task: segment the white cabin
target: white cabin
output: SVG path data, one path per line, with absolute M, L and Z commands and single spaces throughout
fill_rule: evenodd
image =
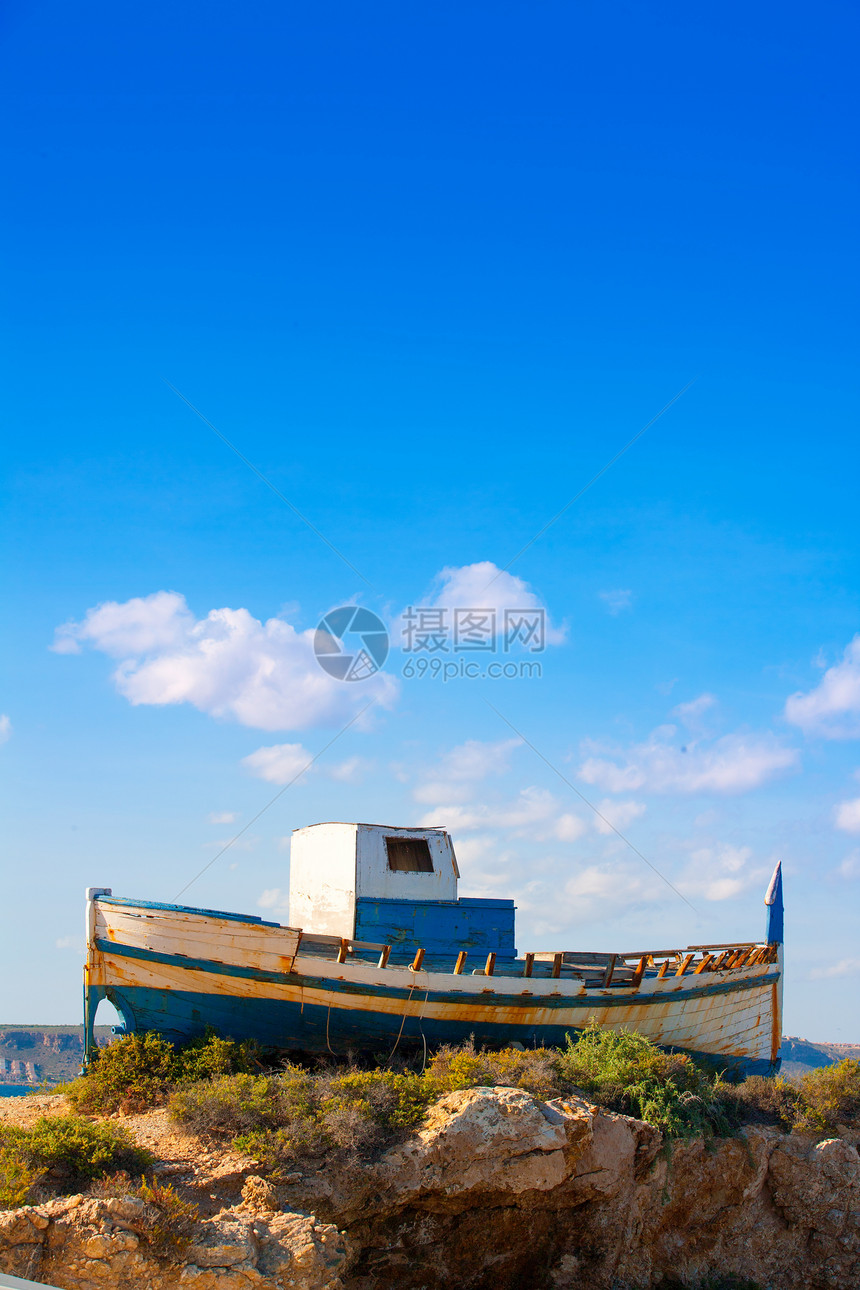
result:
M 357 901 L 456 902 L 459 872 L 451 838 L 443 828 L 406 828 L 358 823 L 325 822 L 293 831 L 291 842 L 290 881 L 290 924 L 307 932 L 350 938 L 355 937 Z

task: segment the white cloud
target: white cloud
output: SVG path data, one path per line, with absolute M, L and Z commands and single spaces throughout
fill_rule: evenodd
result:
M 493 742 L 470 740 L 452 749 L 440 759 L 430 773 L 429 778 L 415 788 L 414 797 L 418 802 L 432 803 L 442 800 L 451 802 L 467 800 L 473 795 L 476 783 L 488 777 L 504 773 L 508 768 L 511 752 L 521 744 L 521 740 L 517 738 Z
M 451 613 L 456 609 L 469 609 L 495 612 L 495 628 L 498 636 L 505 633 L 505 614 L 520 611 L 535 611 L 542 613 L 546 644 L 560 644 L 565 638 L 565 630 L 552 624 L 547 610 L 539 598 L 521 578 L 501 570 L 491 561 L 482 561 L 467 566 L 443 568 L 437 576 L 427 599 L 422 601 L 422 606 L 448 609 Z M 527 649 L 534 646 L 537 638 L 533 635 L 523 647 Z M 401 618 L 401 631 L 405 631 L 405 622 Z
M 565 813 L 560 816 L 554 827 L 554 835 L 559 841 L 570 842 L 577 841 L 587 830 L 587 825 L 581 818 L 571 813 Z
M 612 616 L 616 616 L 623 611 L 631 607 L 632 593 L 630 589 L 615 589 L 598 592 L 599 598 L 605 603 L 607 610 Z
M 614 793 L 637 791 L 692 793 L 712 792 L 728 794 L 746 792 L 763 784 L 777 775 L 798 766 L 799 756 L 796 750 L 786 746 L 770 733 L 753 734 L 731 733 L 707 744 L 701 741 L 681 745 L 672 742 L 677 733 L 675 726 L 663 726 L 654 731 L 647 741 L 624 750 L 610 750 L 615 759 L 597 756 L 587 757 L 579 769 L 580 779 Z M 585 751 L 593 749 L 594 745 L 584 744 Z
M 582 869 L 565 883 L 564 890 L 567 896 L 577 901 L 585 900 L 617 903 L 620 876 L 619 867 L 603 868 L 596 865 L 591 865 Z M 624 884 L 627 889 L 626 895 L 641 895 L 645 885 L 645 879 L 633 875 L 625 868 Z
M 692 853 L 689 865 L 677 885 L 683 890 L 712 902 L 718 902 L 731 899 L 757 884 L 765 883 L 770 871 L 768 866 L 751 864 L 752 850 L 748 847 L 737 847 L 730 844 L 722 844 L 714 847 L 698 849 Z
M 213 812 L 209 814 L 208 819 L 210 823 L 221 825 L 234 823 L 237 819 L 237 813 L 226 811 L 224 812 Z
M 230 717 L 247 726 L 268 730 L 299 729 L 343 723 L 371 698 L 389 707 L 398 693 L 398 682 L 382 672 L 361 683 L 340 682 L 327 675 L 317 664 L 313 651 L 314 630 L 300 632 L 282 618 L 272 618 L 263 623 L 244 609 L 216 609 L 197 621 L 180 594 L 162 591 L 122 603 L 108 602 L 88 611 L 81 623 L 69 623 L 58 629 L 53 649 L 62 653 L 77 653 L 84 642 L 119 660 L 112 677 L 118 690 L 131 704 L 162 705 L 188 703 L 215 717 Z
M 717 700 L 713 694 L 703 693 L 695 699 L 688 702 L 678 704 L 673 710 L 673 715 L 677 716 L 681 722 L 689 728 L 698 730 L 700 726 L 700 719 L 704 713 L 716 705 Z
M 284 785 L 289 783 L 309 767 L 313 756 L 300 744 L 281 744 L 261 748 L 242 759 L 242 763 L 256 776 L 273 784 Z
M 826 979 L 846 977 L 860 974 L 860 958 L 854 957 L 846 957 L 833 964 L 813 969 L 810 973 L 810 979 Z
M 622 830 L 636 819 L 641 817 L 647 809 L 644 803 L 632 800 L 622 801 L 616 801 L 609 799 L 605 799 L 596 805 L 603 819 L 598 816 L 594 816 L 594 826 L 599 833 L 608 836 L 612 835 L 614 831 L 612 827 Z
M 313 761 L 313 754 L 297 743 L 263 746 L 242 759 L 242 764 L 257 777 L 274 784 L 287 785 L 305 770 L 310 774 L 322 774 L 336 781 L 348 783 L 357 783 L 372 764 L 359 756 L 355 756 L 330 766 Z
M 827 669 L 818 685 L 806 693 L 798 691 L 787 700 L 785 707 L 785 717 L 791 723 L 798 726 L 808 735 L 817 735 L 830 739 L 860 738 L 860 633 L 857 633 L 846 648 L 841 662 Z
M 257 901 L 257 907 L 267 911 L 270 921 L 287 922 L 289 918 L 289 892 L 280 888 L 270 888 L 263 891 Z
M 837 876 L 845 880 L 852 880 L 860 877 L 860 850 L 854 850 L 841 862 L 836 871 Z
M 11 721 L 8 715 L 2 714 L 0 717 L 0 745 L 6 742 L 10 739 L 12 732 L 12 726 Z
M 283 891 L 279 888 L 271 888 L 263 891 L 258 899 L 257 904 L 259 908 L 273 908 L 283 904 L 288 898 L 288 894 Z
M 324 773 L 330 778 L 339 782 L 350 783 L 360 782 L 372 763 L 359 756 L 354 756 L 330 767 L 321 767 Z
M 57 949 L 77 951 L 83 953 L 85 949 L 83 942 L 79 936 L 66 936 L 56 940 L 55 945 Z
M 438 806 L 424 816 L 420 822 L 421 827 L 447 827 L 451 833 L 466 832 L 487 828 L 515 831 L 526 829 L 532 830 L 535 825 L 552 823 L 559 810 L 558 802 L 549 791 L 532 786 L 520 791 L 514 800 L 505 804 L 486 804 L 462 805 L 454 803 Z
M 860 797 L 840 803 L 837 807 L 835 813 L 836 826 L 843 831 L 853 834 L 860 834 Z

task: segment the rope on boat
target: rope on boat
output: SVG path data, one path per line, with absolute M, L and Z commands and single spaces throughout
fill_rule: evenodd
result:
M 385 1066 L 389 1065 L 399 1045 L 408 1012 L 408 1007 L 411 1002 L 413 993 L 417 985 L 416 977 L 419 970 L 411 964 L 407 968 L 413 975 L 413 979 L 405 1005 L 400 1027 L 397 1038 Z M 427 1049 L 426 1038 L 420 1027 L 420 1022 L 429 997 L 429 987 L 425 994 L 425 998 L 418 1016 L 419 1028 L 424 1044 L 424 1062 L 426 1066 L 426 1053 Z

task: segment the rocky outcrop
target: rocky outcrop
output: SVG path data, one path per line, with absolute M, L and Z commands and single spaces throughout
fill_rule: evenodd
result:
M 173 1264 L 154 1255 L 146 1239 L 148 1217 L 134 1200 L 106 1201 L 79 1197 L 0 1215 L 0 1270 L 35 1277 L 69 1290 L 195 1287 L 204 1290 L 341 1287 L 345 1290 L 638 1290 L 666 1284 L 697 1286 L 714 1277 L 733 1277 L 775 1290 L 856 1290 L 860 1283 L 860 1158 L 855 1146 L 838 1138 L 823 1142 L 760 1128 L 708 1145 L 698 1140 L 667 1146 L 653 1126 L 601 1110 L 578 1098 L 541 1102 L 521 1090 L 480 1088 L 447 1095 L 432 1109 L 423 1127 L 369 1165 L 293 1174 L 277 1187 L 257 1173 L 238 1181 L 230 1205 L 199 1224 L 194 1241 Z
M 159 1215 L 153 1207 L 132 1196 L 105 1200 L 78 1196 L 0 1214 L 0 1271 L 72 1290 L 221 1290 L 343 1290 L 340 1275 L 351 1264 L 351 1244 L 333 1227 L 301 1213 L 264 1211 L 253 1203 L 200 1222 L 191 1243 L 156 1255 L 149 1239 Z
M 666 1147 L 653 1126 L 600 1110 L 580 1098 L 541 1102 L 517 1089 L 475 1089 L 443 1097 L 419 1132 L 352 1178 L 310 1175 L 283 1189 L 284 1200 L 343 1225 L 361 1252 L 345 1283 L 350 1290 L 445 1290 L 453 1286 L 500 1290 L 643 1290 L 669 1280 L 693 1287 L 716 1275 L 747 1279 L 774 1290 L 856 1290 L 860 1284 L 860 1158 L 855 1147 L 838 1139 L 821 1143 L 756 1127 L 738 1137 L 706 1145 L 699 1140 Z

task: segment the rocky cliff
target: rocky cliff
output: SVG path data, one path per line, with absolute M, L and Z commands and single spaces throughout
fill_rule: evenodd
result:
M 83 1026 L 54 1026 L 43 1027 L 0 1027 L 0 1083 L 42 1083 L 53 1084 L 73 1079 L 79 1074 L 83 1057 Z M 96 1042 L 101 1046 L 111 1042 L 111 1027 L 96 1027 Z
M 0 1215 L 0 1270 L 37 1279 L 71 1290 L 195 1287 L 206 1290 L 445 1290 L 449 1287 L 504 1290 L 635 1290 L 670 1284 L 692 1286 L 732 1277 L 774 1290 L 856 1290 L 860 1282 L 860 1156 L 848 1136 L 821 1142 L 760 1127 L 708 1146 L 699 1140 L 666 1146 L 655 1128 L 574 1098 L 543 1103 L 520 1089 L 480 1088 L 448 1094 L 432 1109 L 422 1128 L 369 1164 L 343 1169 L 335 1175 L 292 1175 L 276 1189 L 246 1163 L 212 1152 L 198 1168 L 190 1157 L 189 1144 L 172 1137 L 175 1162 L 165 1159 L 161 1171 L 195 1184 L 216 1202 L 186 1249 L 172 1261 L 152 1251 L 145 1204 L 137 1199 L 74 1197 Z M 153 1141 L 155 1118 L 136 1119 L 140 1140 Z

